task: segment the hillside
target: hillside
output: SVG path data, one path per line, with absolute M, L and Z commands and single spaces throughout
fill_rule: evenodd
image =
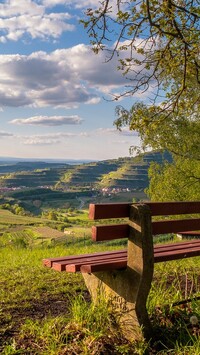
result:
M 73 207 L 78 208 L 84 205 L 88 205 L 91 201 L 106 202 L 112 198 L 117 202 L 122 200 L 131 201 L 133 198 L 139 200 L 147 198 L 143 190 L 148 186 L 148 169 L 151 162 L 156 162 L 161 163 L 165 160 L 170 160 L 170 155 L 166 153 L 162 154 L 159 152 L 153 152 L 134 157 L 128 157 L 104 161 L 85 163 L 77 165 L 35 162 L 22 162 L 10 165 L 6 164 L 0 165 L 0 182 L 1 204 L 9 203 L 12 206 L 16 204 L 21 208 L 36 215 L 40 214 L 43 210 L 51 208 L 66 208 Z
M 151 162 L 156 162 L 161 163 L 165 160 L 170 160 L 171 158 L 168 153 L 152 152 L 135 157 L 120 158 L 116 160 L 108 160 L 99 162 L 80 165 L 68 170 L 61 178 L 60 184 L 59 182 L 56 187 L 67 191 L 71 186 L 79 188 L 90 188 L 92 187 L 98 189 L 116 189 L 143 190 L 147 187 L 149 182 L 148 177 L 148 169 Z
M 62 175 L 71 165 L 65 164 L 54 163 L 36 162 L 20 162 L 15 164 L 4 164 L 0 165 L 0 187 L 16 188 L 22 186 L 27 187 L 50 186 L 54 186 L 59 180 Z
M 33 162 L 21 162 L 14 164 L 4 164 L 0 165 L 0 187 L 1 191 L 31 188 L 50 188 L 56 190 L 68 191 L 75 190 L 79 191 L 81 190 L 102 189 L 108 188 L 138 190 L 145 189 L 148 185 L 148 169 L 151 162 L 155 162 L 162 163 L 163 160 L 170 160 L 170 155 L 166 153 L 161 154 L 160 152 L 149 152 L 136 157 L 128 157 L 110 160 L 73 165 L 57 163 Z

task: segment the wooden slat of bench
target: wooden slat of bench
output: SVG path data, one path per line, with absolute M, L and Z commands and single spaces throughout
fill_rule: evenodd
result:
M 127 258 L 122 258 L 112 262 L 113 261 L 109 262 L 109 261 L 103 264 L 99 263 L 84 265 L 82 265 L 80 269 L 81 273 L 89 273 L 101 271 L 107 271 L 123 269 L 127 267 Z
M 107 270 L 111 270 L 125 268 L 127 265 L 127 252 L 126 248 L 121 250 L 89 254 L 85 254 L 67 257 L 63 260 L 57 261 L 52 261 L 52 268 L 58 271 L 77 272 L 79 271 L 84 272 L 90 272 Z M 187 242 L 183 242 L 160 245 L 159 244 L 154 246 L 154 261 L 155 263 L 191 257 L 200 255 L 200 240 L 195 240 Z M 51 261 L 60 259 L 58 258 L 51 258 Z
M 200 201 L 173 202 L 147 202 L 142 203 L 149 206 L 151 210 L 151 216 L 173 215 L 190 214 L 195 214 L 200 213 Z M 90 204 L 89 214 L 89 218 L 94 220 L 98 219 L 121 218 L 129 217 L 130 211 L 131 203 L 117 203 L 113 204 Z
M 200 231 L 189 231 L 185 232 L 179 232 L 181 235 L 186 236 L 190 236 L 195 237 L 195 236 L 199 238 L 200 236 Z
M 170 260 L 174 260 L 182 258 L 186 255 L 185 257 L 194 256 L 200 255 L 200 240 L 192 240 L 194 241 L 174 243 L 159 245 L 155 245 L 154 248 L 154 263 L 161 262 Z M 197 251 L 197 254 L 195 254 L 195 251 Z
M 179 250 L 163 251 L 165 250 L 156 253 L 155 255 L 154 253 L 154 263 L 176 260 L 181 259 L 197 256 L 200 256 L 200 247 L 195 247 L 191 248 L 185 248 Z
M 58 262 L 62 265 L 66 265 L 66 263 L 73 262 L 78 258 L 79 259 L 87 258 L 92 256 L 92 257 L 100 255 L 110 255 L 123 252 L 126 252 L 126 248 L 122 250 L 112 251 L 100 252 L 102 253 L 95 252 L 97 253 L 84 254 L 69 256 L 65 256 L 53 258 L 44 259 L 43 261 L 43 265 L 48 267 L 52 267 L 53 262 Z M 177 248 L 179 249 L 184 247 L 188 247 L 196 245 L 196 246 L 200 245 L 200 240 L 197 239 L 189 241 L 167 244 L 159 244 L 155 245 L 154 250 L 162 249 L 171 248 L 172 250 Z
M 76 255 L 72 255 L 67 256 L 63 256 L 54 258 L 51 258 L 43 259 L 43 265 L 47 267 L 52 267 L 53 262 L 59 262 L 67 260 L 72 260 L 78 256 Z M 86 257 L 91 255 L 91 253 L 89 254 L 80 254 L 79 257 Z M 108 251 L 107 253 L 109 253 Z
M 116 239 L 127 238 L 129 237 L 129 234 L 130 228 L 128 224 L 119 224 L 117 225 L 107 225 L 93 226 L 92 229 L 92 240 L 95 241 L 103 241 Z
M 129 203 L 116 203 L 114 204 L 90 204 L 89 209 L 89 218 L 94 220 L 98 219 L 117 218 L 122 218 L 129 217 L 130 212 L 130 208 L 131 204 Z
M 193 229 L 193 231 L 200 229 L 200 218 L 196 219 L 192 218 L 188 219 L 174 220 L 170 220 L 158 221 L 152 222 L 152 233 L 153 235 L 171 233 L 176 233 L 181 231 L 185 231 L 185 232 L 190 230 Z
M 116 252 L 117 251 L 105 251 L 100 253 L 96 252 L 87 254 L 74 255 L 64 256 L 53 258 L 51 258 L 43 259 L 43 265 L 51 268 L 54 262 L 64 262 L 73 261 L 74 259 L 81 258 L 87 258 L 93 256 L 102 254 L 103 255 L 109 255 Z
M 191 257 L 200 256 L 200 247 L 194 247 L 188 249 L 188 248 L 177 250 L 172 250 L 170 251 L 166 250 L 158 251 L 160 250 L 155 250 L 154 257 L 154 263 L 169 261 L 170 261 L 187 258 Z M 127 267 L 127 256 L 123 256 L 125 257 L 120 258 L 114 262 L 110 261 L 111 262 L 105 262 L 104 264 L 100 263 L 90 263 L 86 265 L 82 265 L 79 270 L 83 273 L 91 273 L 101 271 L 121 269 L 123 269 Z M 75 268 L 71 270 L 69 271 L 74 271 L 75 269 Z
M 144 202 L 144 204 L 146 204 L 150 207 L 152 216 L 177 215 L 191 214 L 195 214 L 200 213 L 200 201 L 185 201 L 183 202 Z
M 106 270 L 107 271 L 112 269 L 113 270 L 117 269 L 126 268 L 127 264 L 127 255 L 125 256 L 122 255 L 121 257 L 112 258 L 105 260 L 103 260 L 91 261 L 87 263 L 77 264 L 70 264 L 66 266 L 66 271 L 69 272 L 88 272 L 83 270 L 91 267 L 91 265 L 95 265 L 96 269 L 96 271 L 102 271 Z
M 152 222 L 152 234 L 154 235 L 180 232 L 181 230 L 186 232 L 193 228 L 197 230 L 200 229 L 200 219 L 186 219 L 184 220 L 172 220 L 158 221 Z M 92 239 L 95 241 L 103 241 L 116 239 L 127 238 L 129 237 L 130 228 L 128 224 L 117 224 L 115 225 L 101 225 L 92 227 Z
M 74 264 L 78 266 L 83 264 L 84 263 L 89 263 L 99 261 L 104 262 L 104 261 L 112 259 L 123 256 L 127 256 L 127 250 L 125 249 L 121 250 L 113 251 L 108 252 L 88 254 L 87 255 L 86 257 L 82 255 L 78 255 L 71 259 L 66 258 L 65 260 L 60 261 L 56 261 L 52 263 L 52 268 L 58 271 L 65 271 L 67 266 L 70 265 Z M 76 271 L 81 271 L 77 269 Z
M 182 242 L 162 244 L 156 244 L 154 247 L 154 252 L 158 250 L 175 250 L 185 248 L 197 247 L 200 246 L 200 240 L 196 239 L 194 240 L 186 241 Z

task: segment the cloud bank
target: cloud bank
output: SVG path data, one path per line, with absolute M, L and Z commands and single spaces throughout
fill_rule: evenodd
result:
M 0 4 L 0 32 L 1 30 L 0 42 L 4 43 L 10 40 L 13 41 L 17 41 L 22 38 L 26 35 L 33 39 L 38 38 L 43 39 L 56 38 L 60 37 L 63 32 L 68 31 L 72 31 L 76 28 L 73 24 L 69 23 L 71 16 L 68 12 L 55 12 L 47 11 L 45 5 L 39 4 L 37 2 L 29 0 L 7 0 L 2 4 Z
M 53 126 L 72 125 L 76 125 L 81 123 L 83 121 L 79 116 L 75 115 L 71 116 L 35 116 L 27 118 L 19 118 L 11 121 L 9 122 L 13 124 L 26 125 L 36 125 Z
M 30 106 L 35 107 L 74 108 L 83 103 L 88 104 L 95 104 L 99 102 L 103 96 L 114 89 L 121 87 L 126 83 L 126 79 L 116 70 L 116 65 L 115 61 L 110 62 L 105 64 L 104 52 L 97 56 L 93 53 L 90 47 L 84 44 L 80 44 L 69 48 L 56 50 L 50 53 L 40 51 L 25 55 L 16 54 L 14 55 L 0 55 L 0 107 L 15 107 Z

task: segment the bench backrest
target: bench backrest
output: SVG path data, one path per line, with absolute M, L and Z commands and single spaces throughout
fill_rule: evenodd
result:
M 149 210 L 151 221 L 151 231 L 152 235 L 192 231 L 200 230 L 200 217 L 196 218 L 190 216 L 190 218 L 186 218 L 186 215 L 200 214 L 200 201 L 189 201 L 187 202 L 145 202 L 141 204 L 124 203 L 104 204 L 90 204 L 89 213 L 89 218 L 95 220 L 101 219 L 130 218 L 131 206 L 146 206 Z M 92 227 L 92 236 L 93 240 L 97 241 L 114 240 L 112 239 L 128 238 L 130 235 L 130 223 L 125 223 L 121 224 L 101 225 Z M 152 221 L 152 216 L 163 216 L 161 220 Z M 178 219 L 166 219 L 170 216 L 178 216 Z M 180 215 L 184 215 L 184 218 L 180 218 Z M 134 222 L 132 216 L 130 221 Z

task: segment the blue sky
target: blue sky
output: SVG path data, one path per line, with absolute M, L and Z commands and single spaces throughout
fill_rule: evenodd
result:
M 111 100 L 110 94 L 120 93 L 127 84 L 126 80 L 116 68 L 118 63 L 114 60 L 105 64 L 104 52 L 96 55 L 92 52 L 86 31 L 79 22 L 87 8 L 96 6 L 97 0 L 34 0 L 6 0 L 0 2 L 0 142 L 1 146 L 0 156 L 28 158 L 87 159 L 101 160 L 129 156 L 129 146 L 139 144 L 139 139 L 136 134 L 125 129 L 121 132 L 117 131 L 113 124 L 115 117 L 116 102 Z M 130 99 L 125 99 L 119 102 L 128 108 L 138 97 Z

